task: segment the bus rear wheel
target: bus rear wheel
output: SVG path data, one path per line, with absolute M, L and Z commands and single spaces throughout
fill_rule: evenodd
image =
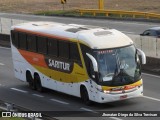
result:
M 93 102 L 89 100 L 89 96 L 86 88 L 84 87 L 82 87 L 81 90 L 81 98 L 83 102 L 87 105 L 91 105 L 92 103 Z
M 29 72 L 27 72 L 26 77 L 28 83 L 30 88 L 34 90 L 36 89 L 35 82 L 33 78 L 32 77 L 31 73 Z
M 43 92 L 44 89 L 43 89 L 39 75 L 36 74 L 34 77 L 36 85 L 36 87 L 37 91 L 42 92 Z

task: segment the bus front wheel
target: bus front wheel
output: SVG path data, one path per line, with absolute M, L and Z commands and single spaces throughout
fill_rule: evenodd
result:
M 81 90 L 81 98 L 83 102 L 87 105 L 91 105 L 93 103 L 89 100 L 89 96 L 87 90 L 84 86 L 82 86 L 80 92 Z

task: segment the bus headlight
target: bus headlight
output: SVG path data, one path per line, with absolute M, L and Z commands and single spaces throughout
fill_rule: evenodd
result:
M 110 91 L 106 90 L 99 89 L 97 88 L 98 91 L 106 94 L 110 93 Z
M 107 94 L 111 92 L 110 91 L 104 90 L 103 92 Z
M 98 90 L 97 91 L 107 94 L 111 92 L 108 90 L 104 90 L 100 87 L 96 89 Z

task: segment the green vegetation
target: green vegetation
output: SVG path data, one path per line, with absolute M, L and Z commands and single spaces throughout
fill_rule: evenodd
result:
M 79 16 L 80 15 L 78 11 L 74 10 L 58 10 L 56 11 L 40 11 L 33 13 L 36 15 L 44 15 L 48 16 L 55 15 L 62 15 L 75 16 Z
M 14 117 L 16 118 L 0 118 L 0 120 L 26 120 L 23 118 L 18 118 Z
M 67 16 L 81 16 L 80 13 L 78 10 L 58 10 L 54 11 L 39 11 L 32 14 L 39 15 L 52 16 L 52 15 Z M 120 16 L 120 14 L 115 14 L 109 13 L 108 15 L 109 17 L 118 18 L 133 18 L 133 15 L 130 15 L 124 14 Z M 82 17 L 83 16 L 85 16 L 90 17 L 95 15 L 92 13 L 88 13 L 90 12 L 86 13 L 83 13 Z M 96 15 L 95 16 L 100 17 L 106 17 L 106 14 L 104 13 L 96 13 Z M 140 16 L 136 15 L 136 18 L 144 18 L 144 16 Z

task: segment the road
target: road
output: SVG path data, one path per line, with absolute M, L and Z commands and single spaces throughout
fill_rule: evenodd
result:
M 159 94 L 160 88 L 159 89 L 160 82 L 160 77 L 143 73 L 144 85 L 144 97 L 138 98 L 117 102 L 102 104 L 95 104 L 92 106 L 87 106 L 83 104 L 79 98 L 74 97 L 53 91 L 48 91 L 45 93 L 39 93 L 35 91 L 29 89 L 28 85 L 14 78 L 13 67 L 11 57 L 11 53 L 10 49 L 6 48 L 0 48 L 0 100 L 2 100 L 13 103 L 31 110 L 38 111 L 62 111 L 61 115 L 66 113 L 63 111 L 72 111 L 68 114 L 72 116 L 77 113 L 79 117 L 80 116 L 79 112 L 72 112 L 75 111 L 89 111 L 94 114 L 100 111 L 156 111 L 160 111 L 160 92 Z M 158 23 L 139 22 L 127 21 L 121 21 L 101 19 L 90 19 L 76 18 L 64 17 L 66 18 L 58 17 L 50 17 L 42 16 L 24 15 L 16 14 L 0 13 L 0 17 L 15 19 L 19 19 L 33 21 L 51 21 L 65 23 L 93 25 L 105 27 L 114 28 L 126 33 L 136 34 L 140 34 L 144 30 L 151 27 L 159 26 Z M 106 117 L 108 118 L 102 117 L 97 119 L 108 120 L 127 120 L 128 118 L 122 117 Z M 68 117 L 66 118 L 62 117 L 60 118 L 56 118 L 61 120 L 66 119 L 72 120 L 76 118 Z M 142 119 L 155 120 L 160 118 L 152 118 L 137 118 L 136 120 Z M 87 120 L 97 120 L 96 116 L 89 118 L 85 118 Z M 77 118 L 78 120 L 85 119 L 83 118 Z M 136 118 L 130 118 L 132 120 Z
M 3 18 L 18 19 L 22 20 L 37 21 L 51 21 L 63 23 L 70 24 L 77 24 L 92 25 L 105 27 L 112 28 L 119 30 L 126 33 L 136 34 L 136 35 L 141 33 L 145 30 L 151 27 L 153 27 L 160 26 L 160 24 L 159 23 L 145 22 L 126 21 L 114 20 L 101 19 L 87 18 L 81 18 L 65 17 L 57 17 L 51 16 L 53 17 L 41 16 L 30 15 L 18 14 L 1 13 L 0 14 L 0 19 L 1 17 Z
M 66 113 L 63 111 L 72 111 L 68 114 L 72 116 L 75 114 L 79 115 L 79 112 L 74 112 L 77 111 L 89 111 L 94 114 L 96 114 L 100 111 L 156 111 L 160 111 L 160 92 L 159 94 L 160 88 L 159 89 L 160 82 L 160 77 L 148 74 L 143 73 L 144 85 L 144 97 L 136 98 L 128 100 L 117 102 L 102 104 L 96 104 L 96 103 L 92 106 L 87 106 L 82 103 L 80 99 L 72 96 L 67 95 L 53 91 L 48 91 L 44 93 L 40 93 L 36 91 L 30 90 L 27 84 L 18 80 L 14 77 L 12 61 L 11 52 L 10 48 L 6 48 L 0 47 L 0 99 L 9 102 L 13 103 L 26 108 L 29 109 L 36 111 L 61 111 L 63 115 L 64 114 Z M 125 120 L 128 118 L 122 117 L 111 117 L 103 118 L 102 117 L 98 119 L 107 120 Z M 155 120 L 159 118 L 144 118 L 138 117 L 140 118 L 136 118 L 137 120 L 142 119 Z M 62 120 L 65 119 L 73 119 L 75 118 L 66 117 L 68 118 L 60 117 L 62 118 L 57 118 Z M 92 118 L 86 118 L 86 120 L 96 119 L 96 117 Z M 131 120 L 134 120 L 135 118 L 130 117 Z M 83 118 L 79 118 L 79 120 L 81 119 Z

